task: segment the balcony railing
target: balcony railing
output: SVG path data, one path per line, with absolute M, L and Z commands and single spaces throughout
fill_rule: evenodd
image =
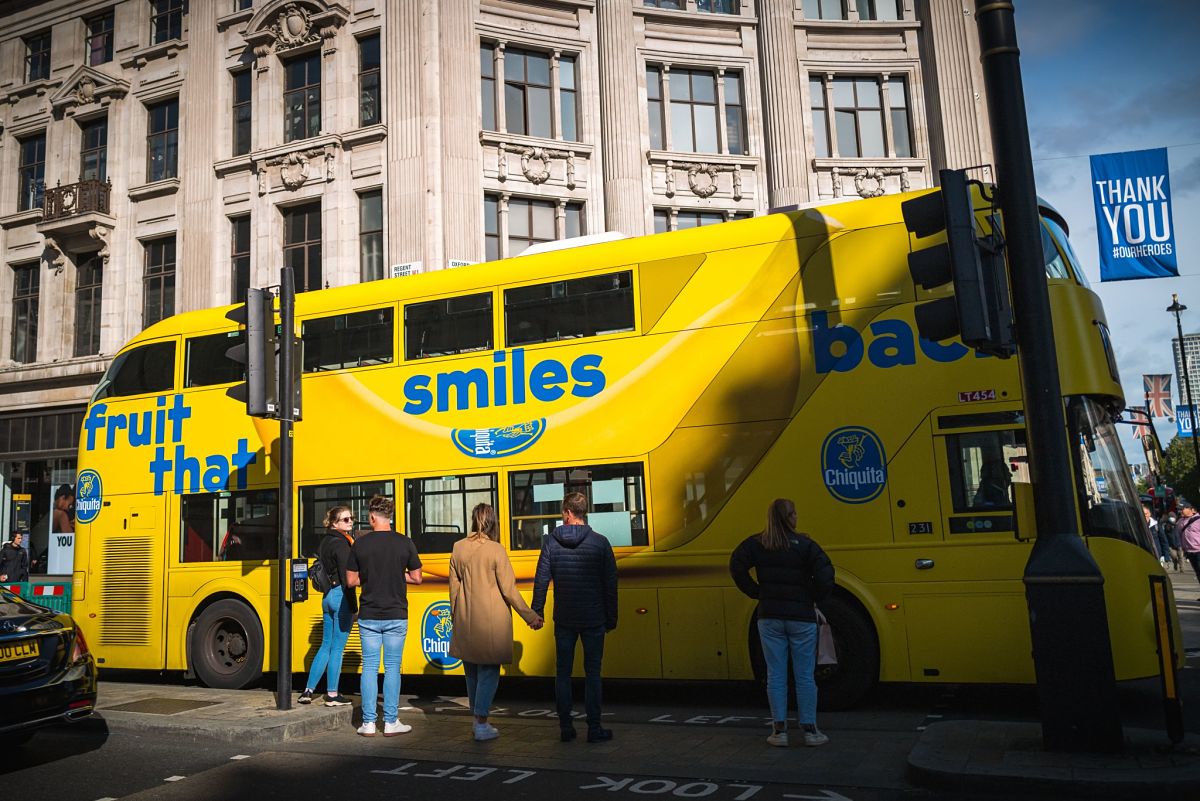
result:
M 45 189 L 43 222 L 92 212 L 110 214 L 111 182 L 92 179 L 72 184 Z

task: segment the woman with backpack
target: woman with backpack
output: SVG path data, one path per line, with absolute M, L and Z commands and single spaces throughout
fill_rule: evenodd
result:
M 351 702 L 337 692 L 345 649 L 357 610 L 356 590 L 347 584 L 346 572 L 353 542 L 354 519 L 350 507 L 339 505 L 328 510 L 324 522 L 326 533 L 318 547 L 318 559 L 314 566 L 324 572 L 324 585 L 328 588 L 323 594 L 322 604 L 323 616 L 322 640 L 313 661 L 304 691 L 297 700 L 302 704 L 311 704 L 314 690 L 323 673 L 326 677 L 325 707 L 348 706 Z
M 796 531 L 797 514 L 794 503 L 787 499 L 777 499 L 769 506 L 766 530 L 745 539 L 734 551 L 730 560 L 730 570 L 735 583 L 744 594 L 759 601 L 757 625 L 767 670 L 767 693 L 774 727 L 767 740 L 771 746 L 788 746 L 787 722 L 788 714 L 788 662 L 790 654 L 796 687 L 798 714 L 805 746 L 813 747 L 825 744 L 829 739 L 816 726 L 817 689 L 814 677 L 818 631 L 816 604 L 830 595 L 834 585 L 834 568 L 822 548 L 807 535 Z

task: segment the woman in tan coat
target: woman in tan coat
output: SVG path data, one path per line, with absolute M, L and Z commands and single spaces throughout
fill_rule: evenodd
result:
M 500 734 L 488 721 L 489 709 L 498 687 L 500 664 L 510 664 L 513 659 L 513 627 L 510 606 L 535 630 L 542 628 L 543 619 L 532 611 L 517 591 L 514 573 L 503 546 L 498 542 L 497 518 L 494 510 L 489 504 L 478 504 L 472 511 L 472 531 L 468 537 L 455 543 L 450 561 L 449 580 L 453 628 L 448 654 L 463 660 L 469 700 L 474 717 L 474 738 L 478 741 L 494 739 Z

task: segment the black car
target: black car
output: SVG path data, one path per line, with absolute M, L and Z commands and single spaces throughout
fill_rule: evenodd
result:
M 17 745 L 28 739 L 38 727 L 89 717 L 94 710 L 97 693 L 97 672 L 94 658 L 70 615 L 53 611 L 25 600 L 4 588 L 0 588 L 0 747 Z

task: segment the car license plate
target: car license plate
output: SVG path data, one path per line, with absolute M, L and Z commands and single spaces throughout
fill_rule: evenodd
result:
M 19 661 L 39 656 L 40 652 L 39 640 L 31 639 L 0 644 L 0 663 L 7 662 Z

